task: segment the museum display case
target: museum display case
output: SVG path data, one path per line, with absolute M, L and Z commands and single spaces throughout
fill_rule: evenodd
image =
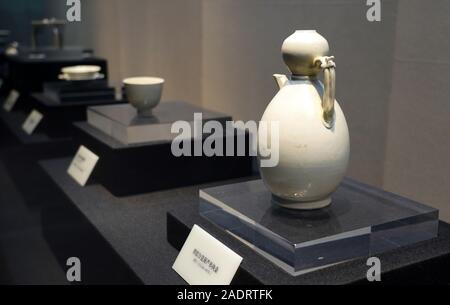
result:
M 380 6 L 353 1 L 232 1 L 115 1 L 112 6 L 96 0 L 80 4 L 45 0 L 34 3 L 0 4 L 0 284 L 82 284 L 176 285 L 170 296 L 179 300 L 192 300 L 184 285 L 221 285 L 223 292 L 244 293 L 243 302 L 250 296 L 248 285 L 265 285 L 279 293 L 278 286 L 288 286 L 284 296 L 290 299 L 300 291 L 292 285 L 413 284 L 450 285 L 450 209 L 448 205 L 448 110 L 446 81 L 450 76 L 445 54 L 450 48 L 444 39 L 450 30 L 439 23 L 450 5 L 420 4 L 396 0 L 383 2 Z M 199 286 L 214 302 L 214 288 Z M 262 288 L 256 300 L 263 301 L 267 288 Z M 424 35 L 426 28 L 438 29 Z

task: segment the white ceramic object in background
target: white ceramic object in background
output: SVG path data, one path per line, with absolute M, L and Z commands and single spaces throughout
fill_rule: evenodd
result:
M 161 99 L 164 79 L 156 77 L 131 77 L 123 80 L 126 96 L 130 104 L 134 106 L 137 110 L 139 115 L 146 116 L 152 116 L 152 109 L 157 106 Z
M 76 77 L 74 78 L 66 74 L 60 74 L 58 77 L 58 79 L 62 80 L 71 81 L 88 81 L 93 80 L 104 79 L 104 74 L 98 73 L 95 74 L 91 76 L 81 77 Z
M 99 73 L 101 69 L 101 67 L 100 66 L 92 65 L 76 65 L 78 66 L 73 66 L 65 67 L 61 69 L 62 75 L 60 75 L 59 79 L 74 80 L 91 80 L 101 78 L 98 76 L 103 76 L 103 75 Z
M 286 208 L 299 209 L 316 209 L 328 206 L 331 201 L 331 193 L 336 190 L 344 176 L 348 165 L 350 146 L 348 127 L 343 112 L 334 97 L 335 87 L 335 65 L 332 57 L 327 56 L 329 49 L 327 41 L 315 31 L 297 31 L 284 41 L 282 48 L 282 56 L 292 75 L 289 77 L 277 74 L 274 76 L 280 89 L 266 109 L 261 120 L 269 123 L 273 121 L 279 121 L 279 162 L 276 167 L 260 167 L 263 180 L 272 193 L 274 202 Z M 324 85 L 316 76 L 324 70 Z M 266 137 L 260 134 L 259 139 L 265 148 Z

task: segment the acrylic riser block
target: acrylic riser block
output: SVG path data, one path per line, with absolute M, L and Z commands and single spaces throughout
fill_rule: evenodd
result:
M 148 117 L 144 116 L 139 116 L 136 109 L 129 104 L 93 107 L 89 107 L 87 114 L 89 124 L 99 130 L 118 141 L 124 144 L 135 144 L 156 141 L 171 141 L 176 136 L 171 131 L 171 125 L 176 121 L 187 121 L 192 125 L 194 118 L 194 113 L 201 113 L 203 121 L 215 120 L 224 125 L 227 120 L 231 120 L 230 116 L 219 113 L 206 110 L 183 102 L 171 101 L 161 103 L 153 109 L 153 115 Z
M 344 179 L 337 191 L 332 196 L 332 204 L 327 208 L 307 211 L 291 210 L 277 206 L 272 201 L 272 195 L 261 180 L 257 180 L 200 190 L 200 214 L 207 219 L 233 235 L 292 275 L 297 275 L 322 267 L 363 256 L 372 255 L 436 237 L 438 229 L 438 210 L 410 200 L 363 184 L 350 179 Z
M 172 150 L 172 141 L 175 135 L 171 133 L 171 127 L 173 122 L 181 120 L 192 123 L 195 111 L 203 114 L 203 122 L 214 119 L 224 126 L 226 121 L 231 120 L 230 116 L 208 111 L 182 102 L 163 102 L 153 110 L 154 117 L 138 117 L 136 110 L 129 105 L 102 106 L 89 108 L 88 117 L 88 122 L 79 122 L 74 124 L 76 142 L 85 146 L 100 157 L 92 176 L 94 180 L 101 184 L 116 196 L 125 196 L 165 189 L 248 176 L 252 174 L 253 157 L 248 155 L 240 156 L 236 154 L 232 156 L 207 156 L 203 154 L 199 156 L 193 156 L 193 151 L 196 146 L 203 146 L 206 137 L 190 137 L 186 139 L 191 149 L 191 155 L 175 156 Z M 231 135 L 225 134 L 218 136 L 220 141 L 233 141 L 235 149 L 238 140 L 248 143 L 249 134 L 242 131 L 241 135 L 235 134 Z M 135 143 L 123 143 L 129 141 Z

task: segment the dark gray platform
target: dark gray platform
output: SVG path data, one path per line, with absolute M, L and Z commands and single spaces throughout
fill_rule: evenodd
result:
M 199 186 L 195 186 L 151 193 L 142 195 L 117 198 L 107 191 L 103 186 L 96 184 L 90 184 L 83 188 L 65 173 L 70 163 L 70 159 L 55 159 L 39 162 L 44 169 L 58 186 L 67 196 L 73 204 L 74 208 L 80 211 L 85 218 L 101 235 L 111 245 L 111 251 L 116 252 L 144 284 L 184 284 L 183 280 L 171 269 L 173 263 L 178 253 L 166 240 L 166 214 L 169 209 L 176 209 L 185 210 L 187 207 L 197 205 Z M 83 243 L 83 240 L 74 240 L 73 243 Z
M 53 142 L 56 140 L 45 133 L 39 124 L 38 126 L 33 134 L 29 135 L 24 132 L 21 127 L 23 123 L 27 117 L 27 114 L 19 111 L 5 112 L 2 108 L 0 111 L 0 119 L 3 123 L 3 124 L 13 137 L 21 144 L 40 144 Z M 64 141 L 69 140 L 69 137 L 63 137 L 56 139 Z
M 86 98 L 79 101 L 71 101 L 61 102 L 56 99 L 52 96 L 49 96 L 43 93 L 31 93 L 31 98 L 35 100 L 38 104 L 35 103 L 35 105 L 40 105 L 49 109 L 57 109 L 61 111 L 67 110 L 75 107 L 77 108 L 80 106 L 83 110 L 84 114 L 83 114 L 86 119 L 86 113 L 87 106 L 105 105 L 125 103 L 121 100 L 117 100 L 113 98 L 105 99 L 92 99 Z M 76 119 L 80 121 L 80 118 Z
M 21 193 L 21 189 L 16 180 L 10 173 L 7 167 L 11 164 L 11 159 L 4 160 L 3 156 L 4 150 L 0 150 L 0 190 L 0 285 L 49 284 L 63 284 L 67 283 L 64 271 L 57 262 L 52 252 L 46 243 L 42 235 L 40 223 L 40 210 L 29 207 L 25 196 Z M 21 170 L 17 166 L 16 171 Z
M 184 284 L 183 280 L 170 268 L 178 253 L 165 239 L 168 233 L 170 243 L 177 248 L 181 247 L 191 227 L 195 222 L 244 258 L 242 265 L 233 283 L 250 284 L 334 284 L 367 283 L 366 278 L 367 267 L 365 259 L 358 259 L 296 277 L 291 276 L 242 243 L 201 217 L 198 212 L 198 191 L 206 185 L 196 186 L 156 192 L 142 195 L 119 198 L 113 196 L 100 185 L 92 184 L 82 188 L 65 174 L 70 159 L 54 159 L 40 162 L 44 169 L 86 219 L 100 234 L 118 256 L 124 261 L 144 284 Z M 382 261 L 382 283 L 397 283 L 401 284 L 416 283 L 450 283 L 448 272 L 450 265 L 450 225 L 440 222 L 440 237 L 430 241 L 402 248 L 379 256 Z M 207 186 L 239 181 L 224 181 Z M 164 216 L 168 213 L 167 224 Z M 83 243 L 81 239 L 73 243 Z
M 92 176 L 115 196 L 126 196 L 151 192 L 159 190 L 237 178 L 252 175 L 252 167 L 253 157 L 248 154 L 240 156 L 236 153 L 238 141 L 244 139 L 247 144 L 250 137 L 248 133 L 225 134 L 218 140 L 223 141 L 230 140 L 234 142 L 235 151 L 234 156 L 208 156 L 204 155 L 194 157 L 182 155 L 177 157 L 172 152 L 172 141 L 158 137 L 148 142 L 126 145 L 85 122 L 77 122 L 73 124 L 74 138 L 79 145 L 83 145 L 97 155 L 99 159 Z M 197 142 L 205 143 L 205 138 L 197 140 L 193 137 L 188 139 L 192 150 Z M 229 117 L 223 117 L 222 121 L 227 120 Z M 170 131 L 170 125 L 165 127 Z M 174 106 L 177 104 L 168 104 Z
M 96 80 L 67 81 L 49 82 L 44 83 L 43 90 L 43 95 L 56 102 L 61 104 L 68 103 L 76 103 L 78 102 L 82 103 L 91 100 L 115 100 L 115 88 L 109 86 L 107 81 L 103 79 L 98 79 Z
M 65 261 L 59 264 L 56 253 L 51 250 L 43 235 L 44 229 L 42 218 L 43 212 L 52 209 L 52 206 L 62 206 L 64 199 L 59 190 L 38 164 L 36 160 L 61 157 L 68 154 L 70 147 L 69 143 L 59 141 L 21 145 L 17 143 L 5 143 L 6 138 L 3 133 L 0 137 L 0 258 L 0 284 L 68 284 L 65 273 Z M 59 213 L 60 223 L 54 226 L 51 224 L 44 230 L 64 236 L 64 227 L 75 233 L 83 229 L 79 224 L 75 224 Z M 85 245 L 98 244 L 98 241 L 92 238 L 93 234 L 89 234 L 88 238 L 84 238 Z M 119 283 L 119 281 L 89 281 L 89 276 L 85 276 L 86 283 Z M 90 271 L 92 265 L 87 264 Z M 59 225 L 64 221 L 64 226 Z
M 41 123 L 41 129 L 52 138 L 72 136 L 72 123 L 76 121 L 85 121 L 87 118 L 87 107 L 89 106 L 113 104 L 119 104 L 124 102 L 121 100 L 116 100 L 115 98 L 107 99 L 98 99 L 85 97 L 78 101 L 74 101 L 61 103 L 60 101 L 52 99 L 53 98 L 42 93 L 33 93 L 26 101 L 31 109 L 36 109 L 44 115 L 44 118 Z

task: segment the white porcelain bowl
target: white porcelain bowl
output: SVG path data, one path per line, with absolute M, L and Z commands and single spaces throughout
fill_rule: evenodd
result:
M 126 96 L 130 104 L 134 106 L 137 110 L 139 115 L 146 116 L 152 116 L 152 109 L 157 106 L 161 99 L 164 79 L 157 77 L 131 77 L 123 80 Z
M 79 65 L 75 66 L 71 66 L 62 68 L 61 71 L 65 77 L 66 78 L 72 80 L 80 80 L 95 79 L 97 75 L 99 75 L 101 68 L 100 66 L 92 65 Z

